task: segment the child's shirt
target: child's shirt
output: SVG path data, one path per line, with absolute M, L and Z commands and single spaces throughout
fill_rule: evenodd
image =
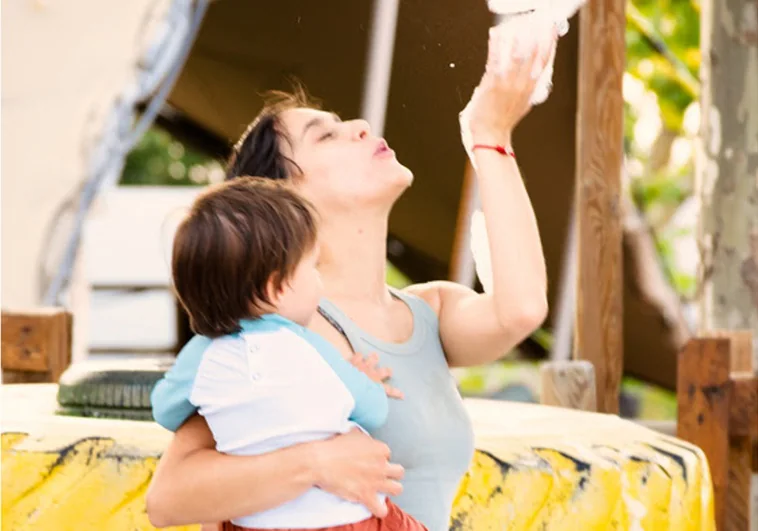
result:
M 204 416 L 213 434 L 219 452 L 237 455 L 257 455 L 301 443 L 324 439 L 348 431 L 357 424 L 366 430 L 375 429 L 385 422 L 388 410 L 388 400 L 383 387 L 352 366 L 335 348 L 319 335 L 278 315 L 269 314 L 260 319 L 241 322 L 242 332 L 210 340 L 199 336 L 188 343 L 179 355 L 174 366 L 156 386 L 152 394 L 153 415 L 158 423 L 174 431 L 197 410 Z M 370 517 L 370 512 L 362 505 L 346 501 L 318 488 L 312 488 L 296 499 L 270 510 L 232 520 L 237 525 L 254 528 L 303 528 L 324 527 L 354 523 Z M 251 478 L 251 481 L 264 481 L 264 478 Z

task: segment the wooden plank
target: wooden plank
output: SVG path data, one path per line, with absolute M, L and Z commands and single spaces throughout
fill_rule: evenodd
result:
M 700 447 L 707 457 L 713 482 L 716 525 L 719 530 L 725 529 L 727 512 L 727 498 L 729 459 L 729 439 L 728 435 L 730 386 L 729 379 L 730 355 L 730 340 L 726 338 L 696 338 L 690 340 L 683 350 L 679 353 L 677 383 L 677 401 L 678 407 L 677 436 Z
M 740 531 L 749 529 L 752 507 L 751 491 L 753 446 L 758 432 L 758 387 L 756 387 L 756 379 L 752 372 L 737 373 L 733 372 L 730 377 L 729 456 L 727 505 L 727 520 L 726 529 L 730 531 Z
M 596 371 L 598 411 L 617 414 L 623 362 L 622 312 L 623 296 L 622 273 L 622 229 L 620 204 L 623 130 L 623 111 L 622 80 L 625 68 L 625 0 L 589 0 L 580 13 L 577 142 L 577 173 L 579 266 L 575 350 L 578 356 L 591 362 Z
M 749 371 L 753 370 L 753 340 L 752 331 L 748 330 L 728 330 L 720 329 L 707 332 L 707 337 L 723 338 L 727 338 L 731 340 L 730 355 L 730 371 L 737 372 Z
M 540 368 L 541 384 L 540 400 L 541 404 L 588 411 L 597 411 L 596 388 L 595 373 L 592 364 L 587 361 L 557 361 L 543 363 Z
M 730 339 L 730 399 L 729 432 L 729 458 L 727 500 L 727 519 L 725 529 L 729 531 L 740 531 L 749 529 L 751 513 L 752 454 L 755 437 L 753 432 L 758 426 L 758 398 L 754 381 L 753 369 L 752 332 L 748 330 L 719 330 L 713 334 Z
M 731 361 L 730 365 L 732 374 L 746 372 L 756 374 L 758 367 L 755 367 L 753 349 L 753 334 L 751 330 L 736 330 L 732 331 L 717 331 L 716 334 L 723 333 L 732 339 L 731 357 Z M 751 468 L 754 473 L 758 473 L 758 434 L 752 436 L 751 463 Z M 737 451 L 737 446 L 734 450 Z
M 730 339 L 730 382 L 729 455 L 728 489 L 727 498 L 728 513 L 726 529 L 733 530 L 748 529 L 752 510 L 751 489 L 751 473 L 756 467 L 754 454 L 758 439 L 758 393 L 753 364 L 753 338 L 751 330 L 717 330 L 708 332 L 708 337 L 722 337 Z
M 61 308 L 42 308 L 24 312 L 2 311 L 2 338 L 1 342 L 3 378 L 7 383 L 32 382 L 56 382 L 71 361 L 72 315 Z
M 753 373 L 745 372 L 743 373 L 731 373 L 730 380 L 731 386 L 729 428 L 730 436 L 744 436 L 752 439 L 758 437 L 758 380 Z

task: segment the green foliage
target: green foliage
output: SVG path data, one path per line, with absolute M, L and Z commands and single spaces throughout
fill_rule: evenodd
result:
M 218 180 L 218 174 L 221 169 L 220 163 L 200 152 L 193 150 L 175 139 L 167 132 L 157 127 L 151 127 L 138 144 L 127 157 L 120 184 L 125 185 L 183 186 L 208 184 L 214 177 Z
M 538 402 L 540 393 L 539 363 L 532 361 L 505 359 L 486 366 L 452 370 L 461 394 L 466 397 L 484 397 L 526 402 Z M 627 400 L 634 403 L 636 412 L 635 418 L 650 420 L 665 420 L 676 418 L 676 397 L 675 393 L 630 377 L 624 377 L 621 384 L 621 392 Z
M 683 112 L 698 95 L 697 79 L 700 61 L 699 42 L 699 7 L 690 0 L 635 0 L 628 5 L 628 22 L 626 34 L 627 50 L 627 69 L 630 74 L 644 81 L 648 88 L 658 95 L 663 123 L 671 130 L 678 131 L 681 127 Z
M 645 211 L 655 206 L 661 206 L 678 207 L 689 195 L 689 191 L 683 181 L 686 176 L 681 173 L 661 172 L 648 177 L 644 181 L 640 179 L 632 183 L 632 195 L 635 203 Z
M 646 91 L 655 94 L 658 114 L 663 128 L 682 138 L 686 134 L 683 127 L 685 112 L 698 98 L 699 90 L 698 74 L 700 65 L 700 5 L 692 0 L 633 0 L 627 4 L 627 73 L 644 84 Z M 682 297 L 691 297 L 695 292 L 695 279 L 678 271 L 674 260 L 673 241 L 682 236 L 681 232 L 669 229 L 666 224 L 672 214 L 692 192 L 691 187 L 694 165 L 692 159 L 677 167 L 664 163 L 661 167 L 650 169 L 650 152 L 634 148 L 635 128 L 642 112 L 650 112 L 627 104 L 625 110 L 625 151 L 629 160 L 645 170 L 631 181 L 631 190 L 634 201 L 646 216 L 653 229 L 661 261 L 671 282 Z

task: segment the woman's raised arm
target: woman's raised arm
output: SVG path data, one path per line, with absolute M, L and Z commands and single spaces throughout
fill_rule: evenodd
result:
M 475 167 L 487 232 L 493 279 L 493 293 L 478 294 L 469 288 L 448 282 L 439 282 L 411 287 L 410 291 L 426 299 L 439 314 L 440 334 L 449 364 L 453 366 L 470 366 L 489 363 L 503 356 L 541 324 L 547 313 L 547 280 L 545 262 L 535 213 L 515 159 L 510 154 L 512 131 L 531 106 L 530 100 L 536 84 L 535 69 L 541 73 L 555 46 L 556 32 L 554 28 L 541 45 L 535 38 L 530 54 L 525 57 L 514 56 L 502 73 L 495 65 L 502 59 L 500 46 L 491 39 L 487 71 L 471 99 L 462 126 L 471 141 L 468 147 Z
M 211 432 L 203 418 L 195 414 L 179 429 L 161 459 L 147 494 L 147 512 L 152 524 L 158 527 L 217 522 L 270 509 L 296 498 L 314 485 L 343 498 L 362 503 L 378 516 L 386 514 L 386 507 L 377 501 L 378 491 L 397 496 L 402 489 L 398 481 L 403 475 L 403 468 L 389 463 L 389 447 L 357 431 L 327 440 L 299 445 L 256 456 L 230 456 L 217 452 Z

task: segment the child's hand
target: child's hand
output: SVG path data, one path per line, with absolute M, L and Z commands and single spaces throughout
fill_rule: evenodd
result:
M 391 368 L 381 367 L 378 366 L 379 360 L 377 353 L 373 353 L 366 357 L 357 353 L 350 358 L 350 363 L 360 371 L 367 375 L 373 381 L 382 384 L 388 397 L 398 399 L 403 399 L 404 395 L 402 391 L 384 382 L 392 376 Z

